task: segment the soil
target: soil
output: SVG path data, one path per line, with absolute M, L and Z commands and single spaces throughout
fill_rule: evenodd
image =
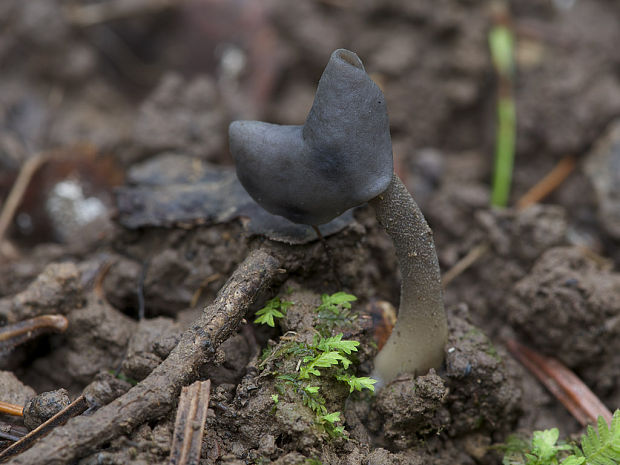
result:
M 4 0 L 0 5 L 0 197 L 2 208 L 23 165 L 37 155 L 46 157 L 25 192 L 5 237 L 0 237 L 0 318 L 4 326 L 46 314 L 64 315 L 69 323 L 66 332 L 35 331 L 17 347 L 1 346 L 0 400 L 28 406 L 24 421 L 0 413 L 0 431 L 16 425 L 33 428 L 83 392 L 89 403 L 88 415 L 126 393 L 161 364 L 216 297 L 219 290 L 251 251 L 261 247 L 281 257 L 282 274 L 258 300 L 238 329 L 202 362 L 193 378 L 210 379 L 212 388 L 200 463 L 209 464 L 366 464 L 500 464 L 502 455 L 494 447 L 512 434 L 559 426 L 563 438 L 582 431 L 582 427 L 540 383 L 508 354 L 504 341 L 514 338 L 572 368 L 612 411 L 620 406 L 620 303 L 618 181 L 620 177 L 620 27 L 620 5 L 615 0 L 510 2 L 508 19 L 516 35 L 517 149 L 509 208 L 489 208 L 498 84 L 488 50 L 487 35 L 495 17 L 495 2 L 382 0 L 240 0 L 188 0 L 152 10 L 143 1 Z M 317 240 L 313 229 L 267 214 L 251 200 L 237 181 L 227 145 L 227 124 L 234 119 L 257 119 L 285 124 L 302 124 L 312 102 L 315 86 L 332 50 L 343 47 L 354 50 L 385 94 L 389 111 L 396 168 L 431 225 L 443 273 L 474 249 L 484 250 L 478 259 L 444 288 L 450 333 L 444 366 L 418 377 L 405 373 L 376 393 L 354 392 L 326 372 L 318 381 L 328 412 L 340 411 L 347 438 L 331 438 L 295 390 L 276 375 L 295 371 L 298 361 L 285 350 L 293 343 L 311 343 L 321 323 L 315 311 L 323 295 L 343 291 L 356 295 L 349 324 L 330 329 L 360 343 L 353 367 L 358 376 L 368 376 L 398 306 L 400 284 L 396 255 L 369 207 L 363 206 L 322 228 L 326 243 Z M 168 463 L 177 406 L 161 405 L 154 419 L 120 432 L 106 443 L 77 456 L 80 464 Z M 541 203 L 525 209 L 514 207 L 521 196 L 568 154 L 577 160 L 573 173 Z M 253 311 L 275 296 L 294 304 L 274 328 L 253 323 Z

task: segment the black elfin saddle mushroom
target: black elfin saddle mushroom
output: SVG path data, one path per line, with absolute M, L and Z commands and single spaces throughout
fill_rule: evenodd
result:
M 352 207 L 367 202 L 374 208 L 377 219 L 394 242 L 402 277 L 400 306 L 398 320 L 390 337 L 375 359 L 375 369 L 372 376 L 379 380 L 379 386 L 392 380 L 398 373 L 409 372 L 419 375 L 440 367 L 444 358 L 444 348 L 447 338 L 447 324 L 443 304 L 439 266 L 431 231 L 412 197 L 393 170 L 391 143 L 387 113 L 383 94 L 366 73 L 360 59 L 352 52 L 340 49 L 333 52 L 319 83 L 314 103 L 304 126 L 283 126 L 253 121 L 237 121 L 230 125 L 230 148 L 236 161 L 238 177 L 251 196 L 268 211 L 297 222 L 316 226 L 327 222 Z
M 296 223 L 318 225 L 326 223 L 353 207 L 366 202 L 385 190 L 390 182 L 393 171 L 392 150 L 386 104 L 382 92 L 365 71 L 362 63 L 355 53 L 340 48 L 333 52 L 319 83 L 313 106 L 303 126 L 284 126 L 255 121 L 234 121 L 229 128 L 231 151 L 236 162 L 238 176 L 242 184 L 255 200 L 269 212 L 282 216 Z

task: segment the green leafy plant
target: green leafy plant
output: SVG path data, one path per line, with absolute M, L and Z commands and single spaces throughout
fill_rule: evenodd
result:
M 351 355 L 358 350 L 359 341 L 344 340 L 342 332 L 332 336 L 327 328 L 338 323 L 343 324 L 354 321 L 357 316 L 351 311 L 351 302 L 357 300 L 355 296 L 341 292 L 330 295 L 324 294 L 321 298 L 321 304 L 316 308 L 321 322 L 321 313 L 335 317 L 329 319 L 330 325 L 318 324 L 317 333 L 311 343 L 293 341 L 281 342 L 278 347 L 265 353 L 261 368 L 271 359 L 275 360 L 284 358 L 295 361 L 295 370 L 275 371 L 275 376 L 284 384 L 275 386 L 281 396 L 285 393 L 284 385 L 288 386 L 301 398 L 301 402 L 315 413 L 315 421 L 317 426 L 332 438 L 345 436 L 344 427 L 337 424 L 340 420 L 340 412 L 329 412 L 317 378 L 325 379 L 326 376 L 346 385 L 351 393 L 355 391 L 374 391 L 374 385 L 377 381 L 368 377 L 358 377 L 350 371 L 354 360 Z M 280 302 L 273 299 L 257 315 L 266 321 L 263 322 L 269 325 L 268 314 L 278 319 L 284 304 L 284 313 L 291 304 L 287 302 Z M 286 364 L 275 364 L 280 367 Z M 278 402 L 274 400 L 274 408 Z
M 271 327 L 275 327 L 275 318 L 281 318 L 285 316 L 287 309 L 294 303 L 287 301 L 281 301 L 280 297 L 275 297 L 267 302 L 264 307 L 259 310 L 254 315 L 258 317 L 254 321 L 254 323 L 262 324 L 266 324 Z
M 341 310 L 346 309 L 351 309 L 351 302 L 358 300 L 354 295 L 343 292 L 338 292 L 331 295 L 324 294 L 320 297 L 322 302 L 316 310 L 320 312 L 324 310 L 328 310 L 336 314 L 338 314 Z
M 329 413 L 325 405 L 326 402 L 320 391 L 320 387 L 313 384 L 314 378 L 322 376 L 321 369 L 331 369 L 336 370 L 331 374 L 337 380 L 346 384 L 349 388 L 349 392 L 367 390 L 374 391 L 374 384 L 378 381 L 367 377 L 357 377 L 353 374 L 347 372 L 353 362 L 347 357 L 358 350 L 359 342 L 344 340 L 342 333 L 331 337 L 323 337 L 315 336 L 312 344 L 296 343 L 288 346 L 287 354 L 304 354 L 298 364 L 298 369 L 295 374 L 287 373 L 276 376 L 293 388 L 293 390 L 301 396 L 302 403 L 315 412 L 317 425 L 323 429 L 330 437 L 339 437 L 344 435 L 344 427 L 334 425 L 340 419 L 340 412 L 333 412 Z
M 331 437 L 340 437 L 345 435 L 344 426 L 336 426 L 336 422 L 340 421 L 340 412 L 333 412 L 328 414 L 320 416 L 318 420 L 320 425 L 326 430 Z
M 344 292 L 338 292 L 331 295 L 324 294 L 320 297 L 322 302 L 316 309 L 319 319 L 319 323 L 316 328 L 322 335 L 328 335 L 335 327 L 342 326 L 347 326 L 352 324 L 356 320 L 357 316 L 351 309 L 351 302 L 358 300 L 354 295 L 348 294 Z
M 620 465 L 620 410 L 616 410 L 609 427 L 603 418 L 599 417 L 597 422 L 598 432 L 591 426 L 587 426 L 586 434 L 581 437 L 581 446 L 558 443 L 559 432 L 557 428 L 534 432 L 531 441 L 524 441 L 519 438 L 511 437 L 503 448 L 505 452 L 503 465 Z

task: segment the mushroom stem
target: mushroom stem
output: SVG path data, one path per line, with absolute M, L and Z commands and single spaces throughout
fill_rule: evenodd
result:
M 432 232 L 419 208 L 398 176 L 394 174 L 387 189 L 369 202 L 374 209 L 378 221 L 391 238 L 394 244 L 402 276 L 400 305 L 397 322 L 387 342 L 375 359 L 375 368 L 372 376 L 379 381 L 379 386 L 388 383 L 401 372 L 409 372 L 419 375 L 426 373 L 430 368 L 438 369 L 444 361 L 444 347 L 447 341 L 447 324 L 443 303 L 440 272 Z

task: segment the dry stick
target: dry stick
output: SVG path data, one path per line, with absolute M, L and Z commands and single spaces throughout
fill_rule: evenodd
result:
M 122 434 L 128 434 L 142 423 L 159 418 L 168 413 L 177 399 L 182 387 L 196 380 L 199 375 L 199 367 L 214 359 L 218 346 L 235 332 L 248 309 L 259 295 L 272 283 L 279 272 L 280 261 L 261 249 L 252 252 L 236 270 L 221 290 L 213 304 L 207 307 L 202 314 L 183 335 L 179 343 L 166 359 L 145 379 L 132 388 L 124 395 L 98 410 L 91 416 L 83 416 L 72 419 L 64 427 L 58 428 L 31 448 L 13 460 L 13 464 L 26 464 L 51 465 L 68 464 L 92 452 L 105 443 Z
M 209 402 L 211 381 L 198 381 L 187 387 L 183 387 L 178 406 L 169 461 L 169 465 L 183 465 L 198 464 L 200 459 L 201 452 L 202 440 Z
M 88 404 L 84 396 L 80 396 L 66 407 L 45 422 L 0 453 L 0 462 L 4 462 L 11 457 L 22 452 L 30 447 L 34 443 L 51 432 L 56 427 L 63 424 L 73 417 L 82 414 L 88 408 Z M 39 463 L 36 459 L 29 463 Z
M 30 432 L 25 427 L 7 423 L 0 420 L 0 438 L 16 442 Z
M 584 383 L 570 370 L 557 360 L 540 354 L 514 340 L 509 340 L 505 342 L 510 352 L 544 384 L 547 388 L 569 411 L 583 426 L 592 423 L 596 423 L 598 417 L 602 416 L 609 425 L 612 418 L 612 413 Z
M 42 315 L 29 319 L 20 321 L 0 328 L 0 351 L 10 350 L 43 334 L 51 332 L 64 332 L 68 326 L 68 319 L 62 315 Z
M 12 188 L 0 214 L 0 242 L 1 244 L 16 211 L 20 204 L 32 177 L 43 162 L 45 162 L 49 157 L 43 154 L 39 154 L 27 160 L 22 166 L 19 174 Z
M 0 413 L 2 413 L 15 416 L 23 416 L 23 406 L 18 405 L 9 403 L 7 402 L 0 401 Z
M 560 186 L 565 179 L 572 173 L 576 165 L 575 157 L 571 156 L 567 156 L 561 160 L 550 172 L 523 195 L 517 202 L 517 209 L 522 210 L 530 206 L 539 202 Z
M 9 434 L 11 433 L 6 433 L 2 431 L 0 431 L 0 439 L 12 441 L 16 442 L 17 441 L 21 438 L 20 437 Z
M 483 256 L 484 256 L 489 249 L 489 245 L 486 243 L 482 243 L 473 248 L 451 268 L 447 272 L 443 274 L 442 281 L 442 288 L 446 288 L 448 284 L 465 271 Z

